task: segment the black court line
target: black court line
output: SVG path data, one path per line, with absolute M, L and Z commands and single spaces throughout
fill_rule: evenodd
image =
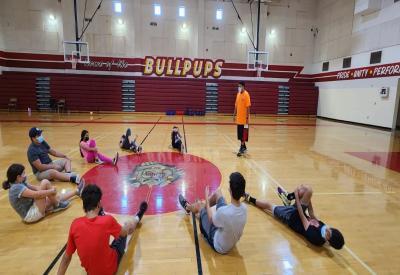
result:
M 145 141 L 150 134 L 156 126 L 161 119 L 162 117 L 161 115 L 158 120 L 157 120 L 153 126 L 147 134 L 139 145 L 141 146 Z
M 44 275 L 48 275 L 49 273 L 58 261 L 59 259 L 63 254 L 66 249 L 67 244 L 65 244 L 62 249 L 61 249 L 57 255 L 50 264 L 43 274 Z
M 197 229 L 197 225 L 196 218 L 194 213 L 192 213 L 192 218 L 194 234 L 195 243 L 195 247 L 197 264 L 198 274 L 201 275 L 203 274 L 202 269 L 201 256 L 199 247 L 199 243 Z M 185 125 L 184 120 L 182 115 L 182 121 L 184 137 L 185 145 L 185 152 L 187 153 L 186 134 L 185 129 Z

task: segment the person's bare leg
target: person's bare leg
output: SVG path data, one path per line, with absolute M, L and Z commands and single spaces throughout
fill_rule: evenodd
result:
M 186 209 L 195 214 L 198 214 L 203 207 L 205 207 L 205 203 L 200 201 L 190 204 L 187 205 Z
M 256 201 L 255 205 L 260 208 L 264 210 L 269 210 L 267 211 L 272 212 L 274 205 L 271 203 L 267 201 L 263 201 L 257 200 Z
M 312 188 L 310 186 L 300 185 L 299 190 L 299 197 L 301 204 L 305 205 L 309 205 L 313 192 Z
M 66 174 L 67 173 L 60 172 L 54 169 L 51 169 L 49 172 L 50 179 L 58 180 L 61 181 L 66 182 L 70 181 L 70 175 Z

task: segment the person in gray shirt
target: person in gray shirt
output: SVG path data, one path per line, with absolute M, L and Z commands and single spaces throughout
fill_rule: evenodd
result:
M 211 247 L 217 252 L 221 254 L 225 254 L 229 252 L 241 238 L 247 219 L 247 208 L 240 200 L 245 193 L 245 178 L 238 172 L 230 174 L 229 181 L 229 189 L 231 197 L 231 203 L 227 204 L 219 188 L 210 195 L 208 185 L 205 190 L 205 203 L 200 202 L 190 203 L 181 195 L 179 195 L 179 202 L 188 214 L 191 212 L 198 215 L 200 224 L 200 231 L 206 239 Z M 216 207 L 216 212 L 211 208 L 215 205 Z
M 32 127 L 29 132 L 29 136 L 31 140 L 31 143 L 28 149 L 27 154 L 28 160 L 32 168 L 33 173 L 39 181 L 44 179 L 51 180 L 56 180 L 65 182 L 69 181 L 73 183 L 79 184 L 80 180 L 79 175 L 71 172 L 71 161 L 66 155 L 59 152 L 50 147 L 44 139 L 41 128 Z M 59 157 L 60 159 L 53 161 L 49 156 L 49 154 L 56 157 Z
M 57 194 L 56 188 L 52 186 L 48 180 L 42 180 L 39 186 L 31 185 L 26 182 L 25 167 L 20 164 L 12 164 L 7 171 L 7 180 L 3 182 L 3 189 L 9 190 L 9 200 L 11 205 L 25 223 L 29 223 L 36 222 L 43 218 L 47 214 L 56 212 L 68 208 L 70 205 L 69 199 L 76 195 L 80 195 L 85 184 L 83 179 L 76 190 L 67 192 L 63 194 Z

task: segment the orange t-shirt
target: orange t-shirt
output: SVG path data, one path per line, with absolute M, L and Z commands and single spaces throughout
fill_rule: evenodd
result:
M 237 93 L 235 105 L 236 109 L 236 124 L 241 125 L 245 125 L 246 123 L 247 108 L 251 106 L 250 96 L 248 92 L 245 89 L 242 93 L 240 92 Z

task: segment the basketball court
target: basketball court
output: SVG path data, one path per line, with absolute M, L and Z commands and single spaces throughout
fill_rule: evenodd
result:
M 97 1 L 93 0 L 15 1 L 0 2 L 0 10 L 9 10 L 15 19 L 0 11 L 0 127 L 0 178 L 6 180 L 8 167 L 14 163 L 24 164 L 29 184 L 39 185 L 27 159 L 27 150 L 31 142 L 27 132 L 33 127 L 41 128 L 47 144 L 72 160 L 72 169 L 89 184 L 96 184 L 103 190 L 102 205 L 106 213 L 113 216 L 122 224 L 132 218 L 142 201 L 148 202 L 147 212 L 131 237 L 116 274 L 399 274 L 400 241 L 398 237 L 400 230 L 400 139 L 398 135 L 400 90 L 400 28 L 392 44 L 381 47 L 383 59 L 377 63 L 370 63 L 369 54 L 377 48 L 368 49 L 368 60 L 362 63 L 364 52 L 344 52 L 336 58 L 312 59 L 313 65 L 308 67 L 306 60 L 294 59 L 298 51 L 288 52 L 285 61 L 279 57 L 279 39 L 291 40 L 291 29 L 306 29 L 315 53 L 320 53 L 320 42 L 335 20 L 322 24 L 318 13 L 331 8 L 331 16 L 337 18 L 346 14 L 354 24 L 351 36 L 355 36 L 369 22 L 384 29 L 384 22 L 375 22 L 373 17 L 392 8 L 400 11 L 400 3 L 385 4 L 381 1 L 319 1 L 274 0 L 270 1 Z M 278 186 L 290 192 L 302 183 L 313 187 L 312 201 L 317 218 L 343 233 L 345 244 L 339 251 L 326 244 L 320 247 L 314 245 L 266 212 L 243 200 L 247 208 L 247 219 L 242 236 L 231 251 L 223 256 L 212 249 L 200 231 L 199 220 L 185 213 L 178 201 L 180 193 L 190 201 L 204 200 L 206 186 L 212 191 L 219 189 L 230 203 L 229 175 L 239 171 L 246 179 L 246 192 L 260 200 L 267 200 L 278 205 L 283 204 L 277 194 Z M 84 216 L 81 197 L 72 198 L 69 209 L 51 214 L 32 224 L 24 223 L 9 203 L 9 191 L 0 189 L 0 274 L 57 274 L 73 219 Z M 237 156 L 240 143 L 233 114 L 239 81 L 244 81 L 251 98 L 247 152 Z M 10 23 L 16 31 L 23 23 L 27 37 L 30 31 L 40 36 L 35 26 L 41 22 L 46 32 L 57 33 L 58 44 L 54 50 L 48 40 L 39 48 L 24 46 L 8 37 Z M 81 156 L 79 146 L 81 130 L 87 130 L 101 152 L 109 157 L 119 153 L 118 165 L 88 163 Z M 119 149 L 118 142 L 129 127 L 143 148 L 142 154 Z M 171 133 L 173 126 L 179 127 L 185 149 L 182 154 L 171 147 Z M 222 30 L 226 38 L 233 29 L 244 47 L 238 49 L 228 37 L 219 51 L 215 48 Z M 87 274 L 75 252 L 66 274 Z M 76 188 L 75 184 L 55 180 L 51 182 L 61 194 Z M 171 52 L 171 41 L 161 35 L 177 24 L 175 50 Z M 200 49 L 195 54 L 179 43 L 193 38 Z M 341 59 L 353 55 L 353 65 L 347 69 Z M 25 14 L 36 24 L 32 28 L 21 21 Z M 140 39 L 130 41 L 129 29 Z M 286 26 L 286 36 L 280 36 L 281 26 Z M 400 22 L 400 17 L 394 16 L 389 23 Z M 157 34 L 159 39 L 148 38 L 152 33 Z M 109 45 L 107 35 L 113 36 Z

